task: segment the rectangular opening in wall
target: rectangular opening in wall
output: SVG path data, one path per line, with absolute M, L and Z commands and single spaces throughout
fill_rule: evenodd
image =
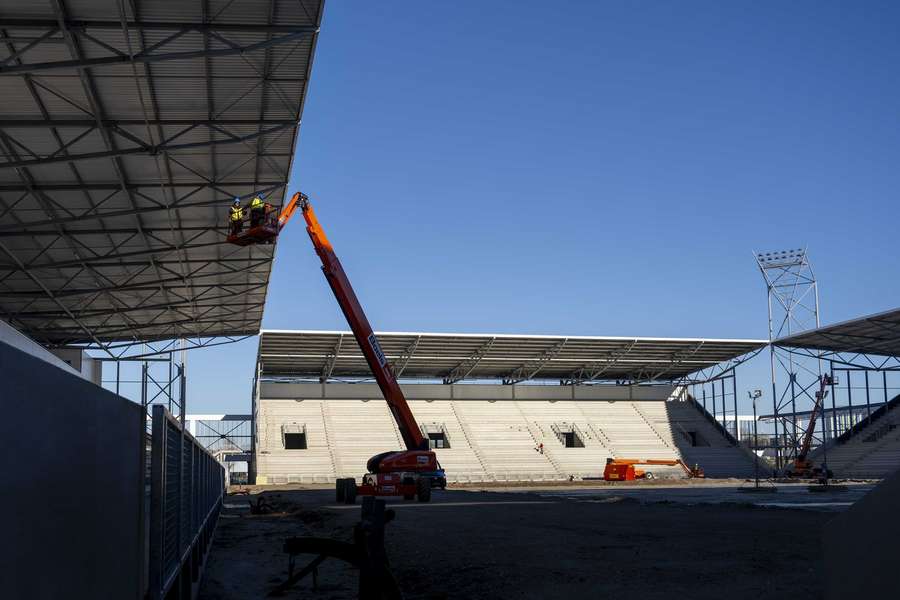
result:
M 444 424 L 440 422 L 430 422 L 426 423 L 420 423 L 420 428 L 422 435 L 429 441 L 429 448 L 434 449 L 445 449 L 451 447 L 449 437 Z
M 282 426 L 282 439 L 284 449 L 307 449 L 307 440 L 305 424 L 291 423 Z
M 450 446 L 446 436 L 446 433 L 442 431 L 438 432 L 429 432 L 428 435 L 429 443 L 429 447 L 433 449 L 436 448 L 449 448 Z
M 305 433 L 284 433 L 284 449 L 307 449 L 306 437 Z
M 576 425 L 568 423 L 553 423 L 552 429 L 563 446 L 567 448 L 581 448 L 585 447 L 582 435 L 579 429 Z

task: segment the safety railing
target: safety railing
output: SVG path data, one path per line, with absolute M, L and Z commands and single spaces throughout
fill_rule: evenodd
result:
M 200 574 L 224 498 L 225 475 L 223 466 L 161 405 L 154 405 L 152 416 L 152 428 L 149 545 L 149 574 L 148 597 L 153 600 L 171 597 L 189 599 Z

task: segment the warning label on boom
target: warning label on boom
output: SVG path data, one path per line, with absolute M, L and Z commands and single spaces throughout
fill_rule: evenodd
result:
M 377 339 L 374 334 L 369 334 L 368 341 L 381 367 L 384 367 L 386 363 L 386 359 L 384 354 Z

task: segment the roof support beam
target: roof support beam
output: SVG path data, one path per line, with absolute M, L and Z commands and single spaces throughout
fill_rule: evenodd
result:
M 98 152 L 91 152 L 79 154 L 57 155 L 51 155 L 33 159 L 13 160 L 0 162 L 0 169 L 18 168 L 44 165 L 62 162 L 70 162 L 135 155 L 155 156 L 162 153 L 175 152 L 183 150 L 216 146 L 242 143 L 300 125 L 296 122 L 287 122 L 260 130 L 260 131 L 239 136 L 234 135 L 226 139 L 211 139 L 203 141 L 177 144 L 172 142 L 173 137 L 161 144 L 122 148 Z M 174 137 L 179 137 L 189 130 L 184 130 Z
M 492 337 L 480 347 L 469 357 L 457 364 L 443 379 L 443 384 L 452 384 L 464 379 L 471 373 L 488 352 L 493 345 L 496 339 Z
M 341 350 L 344 337 L 343 335 L 339 335 L 337 343 L 336 343 L 333 351 L 327 357 L 320 376 L 320 383 L 326 383 L 330 378 L 334 369 Z
M 244 23 L 184 22 L 162 22 L 137 20 L 139 21 L 126 21 L 124 24 L 128 29 L 176 31 L 186 29 L 198 32 L 212 31 L 223 32 L 284 33 L 294 33 L 302 31 L 311 34 L 318 31 L 318 27 L 294 25 L 279 25 Z M 67 29 L 74 30 L 94 29 L 115 30 L 121 30 L 123 24 L 120 20 L 97 20 L 63 19 L 63 23 Z M 30 19 L 0 18 L 0 28 L 47 29 L 57 28 L 59 21 L 51 19 Z
M 156 53 L 152 52 L 173 41 L 181 36 L 171 36 L 164 40 L 165 44 L 158 44 L 147 51 L 138 53 L 131 57 L 123 53 L 110 56 L 38 63 L 24 64 L 8 67 L 0 67 L 0 75 L 15 75 L 56 70 L 96 68 L 106 66 L 134 63 L 151 63 L 200 58 L 207 56 L 214 57 L 241 55 L 298 40 L 311 36 L 317 32 L 317 28 L 298 26 L 291 32 L 287 32 L 267 40 L 242 46 L 238 44 L 225 48 L 219 48 L 206 50 Z M 188 25 L 180 30 L 185 33 L 197 29 L 197 25 Z M 169 26 L 170 30 L 177 27 Z M 77 35 L 77 31 L 71 32 Z
M 567 343 L 567 338 L 558 342 L 550 348 L 543 352 L 541 356 L 535 360 L 526 363 L 502 379 L 504 385 L 512 385 L 520 382 L 529 380 L 538 374 L 547 363 L 557 356 Z
M 565 385 L 576 385 L 581 384 L 599 379 L 601 375 L 611 369 L 622 359 L 626 357 L 637 344 L 637 340 L 632 340 L 626 348 L 622 350 L 609 353 L 609 360 L 601 366 L 593 369 L 588 369 L 586 365 L 580 369 L 567 380 L 561 382 Z
M 391 365 L 395 379 L 399 379 L 402 375 L 405 369 L 416 350 L 421 339 L 421 336 L 417 336 L 412 343 L 411 343 L 402 351 L 400 356 Z
M 214 120 L 204 119 L 100 119 L 101 125 L 107 127 L 123 127 L 166 126 L 193 127 L 200 126 L 230 126 L 287 125 L 291 126 L 296 125 L 296 120 L 274 119 L 238 119 L 223 118 Z M 30 119 L 0 119 L 0 128 L 44 128 L 53 127 L 60 128 L 69 127 L 74 128 L 89 127 L 94 128 L 98 122 L 94 119 Z

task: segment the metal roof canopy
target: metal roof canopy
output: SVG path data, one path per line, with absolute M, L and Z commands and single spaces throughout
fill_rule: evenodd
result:
M 776 340 L 775 344 L 779 346 L 817 350 L 833 353 L 853 353 L 894 357 L 900 357 L 900 308 L 893 310 L 863 317 L 815 329 Z
M 225 244 L 227 208 L 233 198 L 263 193 L 274 206 L 283 203 L 310 73 L 324 0 L 258 0 L 179 2 L 168 0 L 53 0 L 39 3 L 20 0 L 5 2 L 0 12 L 0 205 L 0 315 L 42 343 L 57 344 L 87 343 L 106 348 L 111 341 L 138 341 L 254 334 L 259 331 L 275 245 L 238 247 Z
M 767 346 L 764 340 L 679 339 L 607 337 L 416 333 L 381 332 L 376 334 L 384 352 L 398 379 L 435 379 L 450 383 L 466 380 L 499 380 L 511 384 L 535 379 L 558 380 L 573 384 L 584 384 L 598 381 L 621 380 L 632 382 L 671 381 L 737 358 Z M 322 381 L 335 378 L 370 378 L 371 374 L 352 333 L 335 331 L 290 331 L 262 330 L 257 358 L 262 377 L 316 378 Z

